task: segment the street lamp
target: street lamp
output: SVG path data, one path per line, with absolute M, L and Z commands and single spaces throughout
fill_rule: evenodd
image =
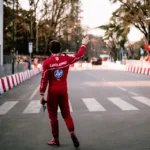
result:
M 14 74 L 14 2 L 15 4 L 14 0 L 13 1 L 13 7 L 12 20 L 12 74 Z

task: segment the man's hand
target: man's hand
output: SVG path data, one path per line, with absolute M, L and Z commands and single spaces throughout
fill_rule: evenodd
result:
M 89 36 L 85 36 L 87 37 L 83 38 L 82 43 L 83 45 L 87 45 L 88 44 L 90 40 L 89 41 Z
M 44 100 L 44 96 L 42 95 L 41 94 L 40 102 L 43 106 L 43 110 L 45 113 L 46 108 L 45 103 L 46 103 L 48 102 Z
M 42 95 L 41 94 L 40 100 L 40 104 L 42 104 L 43 99 L 44 101 L 44 96 Z

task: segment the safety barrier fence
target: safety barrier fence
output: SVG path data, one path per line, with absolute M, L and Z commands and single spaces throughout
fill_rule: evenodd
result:
M 126 71 L 134 73 L 146 75 L 150 75 L 150 67 L 148 66 L 142 66 L 144 67 L 138 66 L 134 66 L 118 64 L 111 62 L 103 62 L 102 65 L 94 66 L 90 63 L 75 63 L 70 66 L 70 70 L 85 70 L 96 69 L 113 70 L 122 71 Z M 11 75 L 1 78 L 0 79 L 0 94 L 4 94 L 2 93 L 6 92 L 16 86 L 30 78 L 35 75 L 39 74 L 42 70 L 42 68 L 37 68 L 35 69 L 29 70 Z
M 28 70 L 23 72 L 15 73 L 15 74 L 0 78 L 0 95 L 6 92 L 14 87 L 15 87 L 23 82 L 27 80 L 33 76 L 39 74 L 42 70 L 42 68 L 38 68 L 36 69 Z

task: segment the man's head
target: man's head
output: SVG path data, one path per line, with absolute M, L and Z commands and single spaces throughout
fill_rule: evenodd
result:
M 61 45 L 59 41 L 55 40 L 53 40 L 52 42 L 51 40 L 49 47 L 50 51 L 54 54 L 60 53 L 61 49 Z

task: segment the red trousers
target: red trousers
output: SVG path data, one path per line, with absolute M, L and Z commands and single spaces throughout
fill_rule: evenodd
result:
M 69 131 L 70 132 L 74 131 L 74 125 L 73 120 L 70 114 L 70 110 L 69 106 L 68 97 L 67 86 L 65 85 L 50 85 L 48 92 L 47 101 L 47 107 L 50 121 L 52 132 L 53 137 L 56 139 L 60 138 L 59 137 L 59 128 L 57 115 L 58 107 L 59 105 L 61 112 L 62 116 L 64 119 L 67 127 Z

